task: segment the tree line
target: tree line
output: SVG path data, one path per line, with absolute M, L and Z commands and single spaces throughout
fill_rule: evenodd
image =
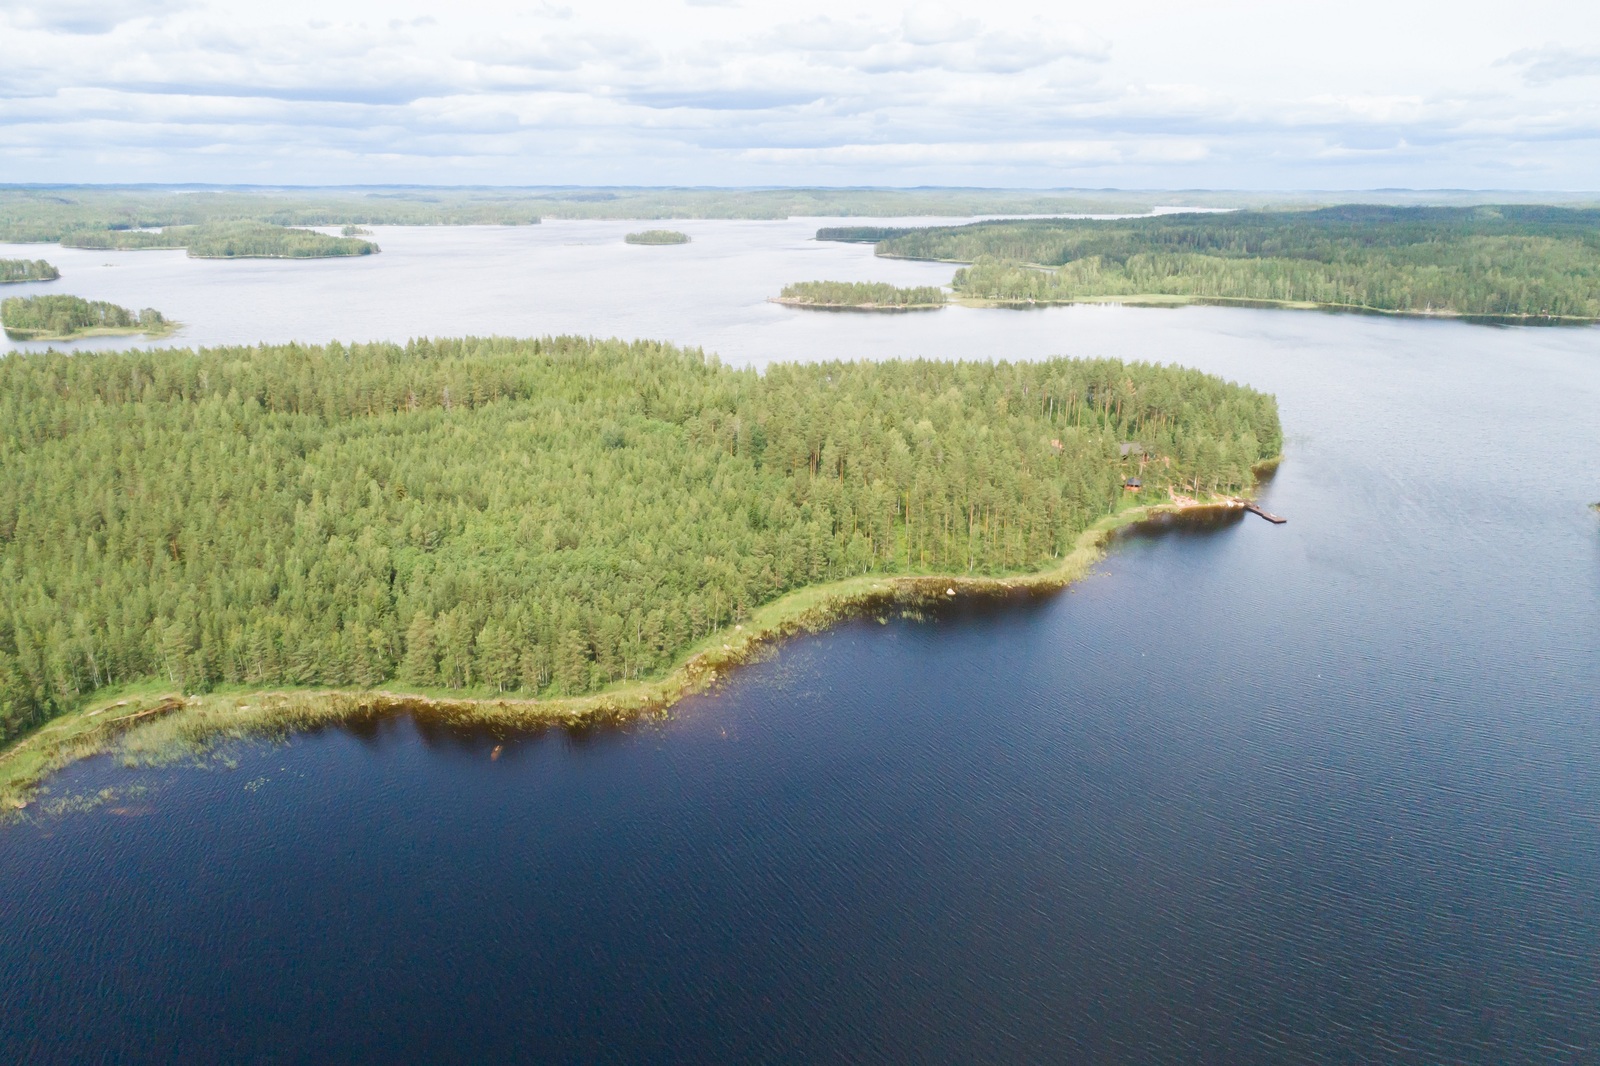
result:
M 15 355 L 0 362 L 0 733 L 11 737 L 102 688 L 149 677 L 196 692 L 218 684 L 380 686 L 567 695 L 666 670 L 695 642 L 790 589 L 852 575 L 956 572 L 994 574 L 1041 568 L 1067 551 L 1080 531 L 1116 506 L 1126 468 L 1118 442 L 1143 442 L 1146 485 L 1231 490 L 1251 484 L 1253 465 L 1277 453 L 1282 438 L 1273 398 L 1199 372 L 1144 363 L 1056 359 L 1038 363 L 832 362 L 736 371 L 694 349 L 570 338 L 420 340 L 409 343 Z
M 1491 317 L 1600 318 L 1600 210 L 1523 206 L 1483 208 L 1410 208 L 1350 206 L 1305 212 L 1246 212 L 1114 220 L 1059 219 L 1007 221 L 920 230 L 880 242 L 879 254 L 970 262 L 952 282 L 962 296 L 1007 301 L 1062 301 L 1103 296 L 1155 294 L 1186 297 L 1301 302 L 1407 312 L 1442 312 Z

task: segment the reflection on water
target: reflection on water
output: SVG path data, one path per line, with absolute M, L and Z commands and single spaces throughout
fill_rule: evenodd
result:
M 614 1061 L 1597 1062 L 1600 1045 L 1600 531 L 1588 504 L 1600 496 L 1600 333 L 1230 309 L 1058 308 L 1025 316 L 953 306 L 935 316 L 817 316 L 764 302 L 783 283 L 815 277 L 925 284 L 949 267 L 872 261 L 869 248 L 806 241 L 815 223 L 686 224 L 694 251 L 671 271 L 626 265 L 622 224 L 383 234 L 384 285 L 321 294 L 309 273 L 197 273 L 195 261 L 144 259 L 116 284 L 216 341 L 564 330 L 698 342 L 741 364 L 807 357 L 1112 355 L 1195 365 L 1279 394 L 1290 443 L 1262 503 L 1290 520 L 1281 528 L 1235 511 L 1161 519 L 1124 531 L 1092 575 L 1063 593 L 940 602 L 914 618 L 884 611 L 791 643 L 658 721 L 513 734 L 397 715 L 225 753 L 205 766 L 130 771 L 101 760 L 79 765 L 56 784 L 88 808 L 0 830 L 0 1057 L 10 1061 Z
M 1207 507 L 1176 513 L 1158 513 L 1119 532 L 1120 536 L 1150 539 L 1207 536 L 1232 527 L 1251 517 L 1242 509 L 1234 507 Z

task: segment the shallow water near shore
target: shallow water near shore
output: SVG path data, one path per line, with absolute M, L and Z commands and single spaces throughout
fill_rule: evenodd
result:
M 50 798 L 83 801 L 0 831 L 0 1059 L 24 1061 L 755 1061 L 1600 1062 L 1600 518 L 1600 330 L 1511 328 L 1234 308 L 948 309 L 930 316 L 815 315 L 765 302 L 783 283 L 815 277 L 920 284 L 948 280 L 948 265 L 874 261 L 868 248 L 805 241 L 818 222 L 677 224 L 695 243 L 667 249 L 622 246 L 629 223 L 552 223 L 524 230 L 378 230 L 381 257 L 314 264 L 197 263 L 163 253 L 115 253 L 122 303 L 157 308 L 189 324 L 174 344 L 562 331 L 700 343 L 736 365 L 800 358 L 1120 356 L 1194 365 L 1278 394 L 1288 438 L 1285 462 L 1261 496 L 1285 527 L 1238 514 L 1162 521 L 1121 535 L 1095 574 L 1061 595 L 961 601 L 916 618 L 866 618 L 793 642 L 661 719 L 575 732 L 458 731 L 399 716 L 231 750 L 205 767 L 131 771 L 97 759 L 55 778 Z M 387 263 L 381 283 L 318 280 Z

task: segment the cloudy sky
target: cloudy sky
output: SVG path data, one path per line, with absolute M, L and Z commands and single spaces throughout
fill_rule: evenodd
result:
M 525 0 L 508 3 L 424 0 L 0 0 L 0 181 L 539 184 L 943 184 L 1051 187 L 1343 189 L 1388 187 L 1589 190 L 1600 188 L 1600 4 L 1594 0 L 1281 2 L 1121 0 L 1115 3 L 834 3 L 815 0 Z

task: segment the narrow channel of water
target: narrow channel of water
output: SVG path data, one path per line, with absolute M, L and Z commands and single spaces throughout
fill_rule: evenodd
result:
M 685 249 L 625 248 L 622 223 L 380 233 L 382 257 L 315 269 L 390 272 L 329 294 L 322 274 L 122 254 L 119 301 L 169 310 L 200 342 L 543 331 L 658 336 L 714 349 L 734 363 L 817 357 L 1114 355 L 1195 365 L 1278 393 L 1289 438 L 1287 460 L 1262 501 L 1289 525 L 1246 519 L 1164 525 L 1125 536 L 1094 576 L 1054 598 L 957 604 L 926 620 L 865 619 L 792 644 L 662 721 L 576 734 L 462 735 L 399 719 L 234 751 L 235 766 L 131 772 L 99 760 L 62 775 L 54 795 L 114 793 L 93 809 L 0 829 L 0 1058 L 19 1061 L 700 1060 L 1371 1062 L 1600 1062 L 1600 518 L 1600 330 L 1517 329 L 1243 309 L 952 310 L 917 316 L 816 315 L 763 303 L 781 283 L 810 277 L 945 280 L 946 266 L 872 261 L 869 250 L 805 242 L 809 223 L 684 223 L 697 241 Z M 649 256 L 698 255 L 667 270 Z

